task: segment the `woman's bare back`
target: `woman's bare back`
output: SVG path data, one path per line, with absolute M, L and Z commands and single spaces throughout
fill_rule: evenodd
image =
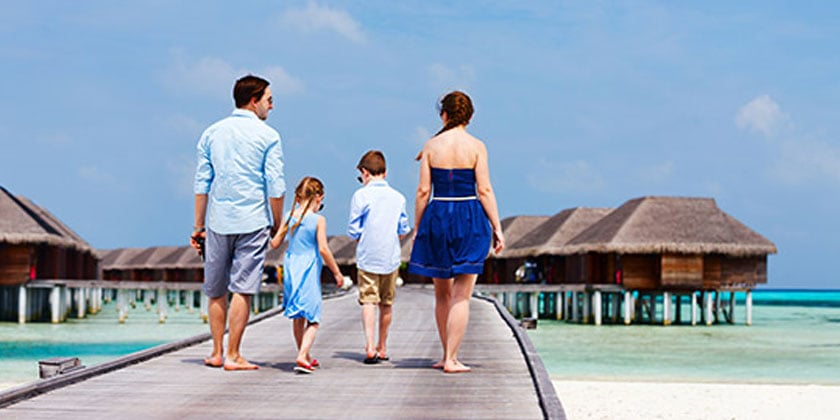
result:
M 480 157 L 485 149 L 483 143 L 478 139 L 471 135 L 462 127 L 447 130 L 447 131 L 427 141 L 424 150 L 430 167 L 448 169 L 474 169 Z

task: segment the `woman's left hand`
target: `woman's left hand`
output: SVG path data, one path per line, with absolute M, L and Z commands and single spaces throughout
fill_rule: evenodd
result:
M 504 236 L 501 230 L 493 230 L 493 247 L 495 254 L 499 254 L 503 249 L 505 245 Z

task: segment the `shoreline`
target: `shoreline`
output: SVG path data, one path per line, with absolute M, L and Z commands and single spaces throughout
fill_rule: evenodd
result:
M 802 384 L 690 382 L 641 381 L 613 380 L 579 380 L 552 378 L 552 383 L 568 418 L 575 419 L 786 419 L 794 418 L 834 419 L 840 410 L 840 385 Z

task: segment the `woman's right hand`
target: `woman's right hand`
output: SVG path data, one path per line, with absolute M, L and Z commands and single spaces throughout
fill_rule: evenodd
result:
M 340 273 L 333 273 L 333 275 L 335 278 L 337 287 L 341 288 L 342 287 L 344 283 L 344 279 L 343 275 L 339 272 Z

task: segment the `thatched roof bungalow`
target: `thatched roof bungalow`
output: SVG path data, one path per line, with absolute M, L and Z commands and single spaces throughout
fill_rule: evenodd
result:
M 99 258 L 89 244 L 51 213 L 22 196 L 14 195 L 4 188 L 0 186 L 0 285 L 20 285 L 32 279 L 96 279 Z
M 558 250 L 561 254 L 578 256 L 569 259 L 568 282 L 591 284 L 621 283 L 626 289 L 717 289 L 721 287 L 748 287 L 767 282 L 767 255 L 778 252 L 774 244 L 718 208 L 713 198 L 659 197 L 648 196 L 630 200 L 570 240 Z
M 515 277 L 514 271 L 523 264 L 527 258 L 536 261 L 540 271 L 539 278 L 547 283 L 554 284 L 564 283 L 566 276 L 565 258 L 560 252 L 561 248 L 571 239 L 609 213 L 613 209 L 576 207 L 563 210 L 551 217 L 546 217 L 536 226 L 531 226 L 525 234 L 518 238 L 514 236 L 508 240 L 508 248 L 499 256 L 507 261 L 505 278 L 511 283 Z
M 513 216 L 505 218 L 501 221 L 502 230 L 505 237 L 506 247 L 499 255 L 493 254 L 492 249 L 485 262 L 484 271 L 479 277 L 478 283 L 500 284 L 498 283 L 513 283 L 516 269 L 525 262 L 525 257 L 517 255 L 512 255 L 510 245 L 518 241 L 525 236 L 531 233 L 545 222 L 551 218 L 548 216 L 540 216 L 525 215 L 521 216 Z

